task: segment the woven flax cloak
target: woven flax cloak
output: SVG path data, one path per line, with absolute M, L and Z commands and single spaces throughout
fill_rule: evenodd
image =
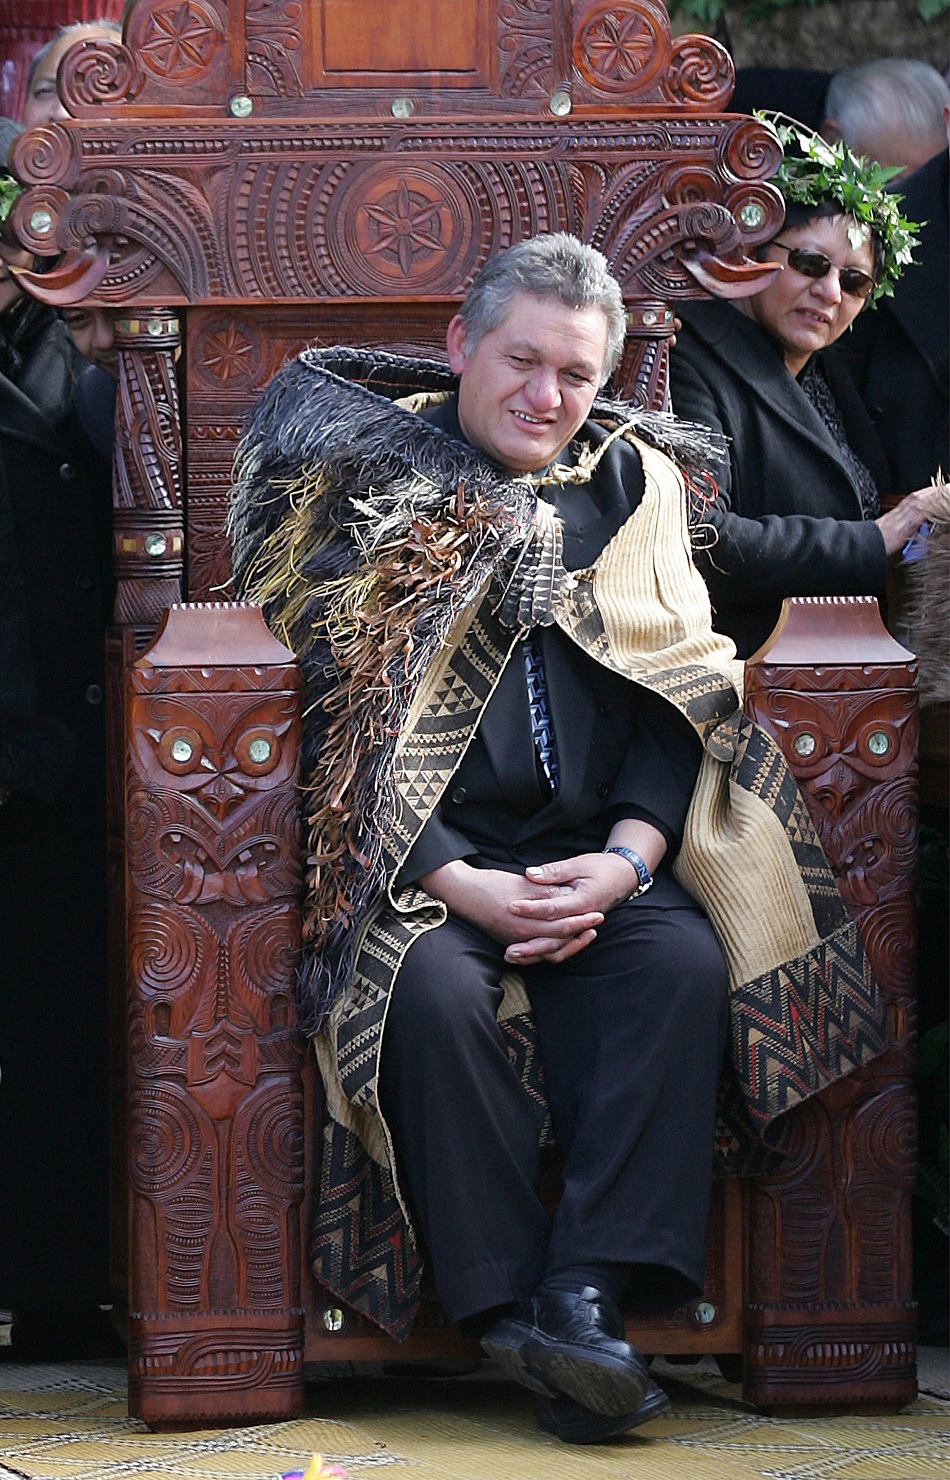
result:
M 245 594 L 262 601 L 274 631 L 300 655 L 304 681 L 304 778 L 309 846 L 304 950 L 299 983 L 300 1020 L 313 1035 L 328 1104 L 311 1252 L 315 1274 L 333 1293 L 399 1337 L 409 1333 L 418 1305 L 421 1263 L 375 1094 L 387 1003 L 402 959 L 417 934 L 441 925 L 446 908 L 417 887 L 395 890 L 395 875 L 465 751 L 519 633 L 501 623 L 502 595 L 535 528 L 536 491 L 395 402 L 409 392 L 444 392 L 455 383 L 442 365 L 341 349 L 305 353 L 271 383 L 239 452 L 232 520 L 236 572 Z M 743 715 L 736 685 L 742 678 L 732 644 L 712 631 L 708 596 L 692 561 L 683 479 L 671 459 L 644 439 L 674 444 L 678 455 L 694 453 L 688 429 L 604 401 L 593 415 L 637 447 L 646 477 L 643 501 L 594 562 L 560 592 L 554 619 L 590 656 L 676 705 L 698 732 L 705 752 L 674 873 L 707 910 L 729 964 L 732 995 L 732 1057 L 748 1118 L 768 1145 L 781 1144 L 784 1113 L 885 1047 L 884 1005 L 794 782 L 774 744 Z M 527 1092 L 537 1094 L 537 1064 L 526 998 L 512 975 L 500 1013 L 520 1056 Z

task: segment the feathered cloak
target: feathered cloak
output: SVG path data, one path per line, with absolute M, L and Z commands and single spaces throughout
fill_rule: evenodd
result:
M 375 1092 L 388 1001 L 403 957 L 416 936 L 443 923 L 446 907 L 417 887 L 395 888 L 400 865 L 459 764 L 520 631 L 503 621 L 536 531 L 536 489 L 419 418 L 401 397 L 452 389 L 453 378 L 437 363 L 343 350 L 303 353 L 268 389 L 239 452 L 232 520 L 236 575 L 245 594 L 261 601 L 276 633 L 299 653 L 304 677 L 304 770 L 309 853 L 299 1003 L 302 1023 L 313 1035 L 327 1098 L 311 1251 L 315 1275 L 336 1295 L 400 1338 L 409 1333 L 418 1306 L 421 1262 Z M 886 1010 L 793 778 L 773 742 L 742 713 L 733 644 L 713 632 L 706 588 L 693 565 L 684 478 L 658 442 L 687 460 L 696 457 L 695 429 L 603 401 L 593 419 L 634 444 L 644 466 L 644 499 L 590 567 L 556 589 L 554 619 L 593 658 L 675 704 L 699 733 L 705 752 L 674 873 L 707 911 L 728 962 L 732 994 L 732 1085 L 739 1084 L 744 1115 L 766 1146 L 781 1147 L 787 1111 L 883 1050 Z M 512 972 L 500 1013 L 530 1095 L 543 1097 L 526 996 Z M 733 1115 L 727 1140 L 742 1143 Z

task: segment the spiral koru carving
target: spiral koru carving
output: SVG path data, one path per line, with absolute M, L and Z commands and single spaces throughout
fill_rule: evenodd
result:
M 71 113 L 86 108 L 133 101 L 146 81 L 136 58 L 126 46 L 121 43 L 98 39 L 80 42 L 66 53 L 59 74 L 59 87 L 65 105 Z
M 68 190 L 77 183 L 81 172 L 81 154 L 77 135 L 55 123 L 44 123 L 32 127 L 16 139 L 9 153 L 9 161 L 16 174 L 27 185 L 56 185 Z
M 224 26 L 215 11 L 200 0 L 167 0 L 167 3 L 137 7 L 132 13 L 129 28 L 129 41 L 143 69 L 161 81 L 179 83 L 193 80 L 207 71 L 219 46 L 225 42 Z
M 723 169 L 737 180 L 756 181 L 769 179 L 775 174 L 782 160 L 783 154 L 778 138 L 769 126 L 755 119 L 743 119 L 732 126 L 723 136 L 720 146 L 720 163 Z
M 618 3 L 614 0 L 595 0 L 581 8 L 575 18 L 574 61 L 579 72 L 590 87 L 602 93 L 631 97 L 646 92 L 668 57 L 670 46 L 669 26 L 663 13 L 654 10 L 645 0 L 642 4 Z
M 175 996 L 207 968 L 202 949 L 202 935 L 194 929 L 195 922 L 188 914 L 183 919 L 180 907 L 173 912 L 158 904 L 147 905 L 133 914 L 130 921 L 129 970 L 139 990 L 146 993 L 167 996 Z
M 194 1110 L 194 1102 L 181 1095 L 174 1086 L 166 1084 L 161 1087 L 148 1086 L 133 1091 L 129 1103 L 130 1148 L 129 1164 L 131 1184 L 136 1192 L 153 1196 L 175 1188 L 182 1189 L 190 1180 L 199 1163 L 202 1151 L 201 1128 Z
M 861 914 L 861 931 L 871 968 L 883 991 L 890 997 L 910 997 L 914 991 L 914 965 L 915 961 L 913 918 L 910 900 L 883 899 Z M 844 886 L 842 891 L 847 899 L 847 890 Z
M 686 35 L 673 39 L 670 61 L 661 78 L 661 86 L 664 97 L 673 104 L 700 106 L 712 112 L 726 107 L 733 91 L 735 76 L 734 66 L 730 55 L 720 44 L 708 37 L 696 35 Z
M 853 1130 L 861 1139 L 864 1179 L 872 1189 L 886 1183 L 888 1190 L 894 1187 L 903 1188 L 912 1182 L 917 1153 L 917 1123 L 912 1094 L 909 1085 L 897 1085 L 862 1102 L 853 1113 Z
M 271 1026 L 266 1012 L 267 1000 L 273 992 L 282 990 L 292 977 L 296 957 L 299 951 L 300 923 L 295 906 L 282 904 L 266 911 L 259 910 L 238 921 L 228 938 L 229 957 L 233 970 L 240 970 L 240 980 L 236 985 L 244 1006 L 255 1020 L 260 1030 L 267 1033 Z
M 270 1089 L 266 1099 L 255 1105 L 248 1120 L 244 1142 L 249 1171 L 257 1188 L 268 1190 L 277 1197 L 292 1200 L 300 1196 L 303 1189 L 303 1095 L 288 1090 L 276 1093 Z

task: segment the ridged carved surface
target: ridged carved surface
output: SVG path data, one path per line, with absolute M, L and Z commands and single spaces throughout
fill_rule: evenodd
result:
M 699 251 L 719 262 L 725 277 L 741 278 L 746 255 L 778 227 L 781 199 L 764 178 L 778 164 L 778 149 L 765 127 L 752 119 L 655 119 L 638 125 L 608 117 L 584 125 L 513 118 L 482 128 L 378 122 L 364 125 L 203 122 L 200 132 L 165 122 L 136 123 L 134 110 L 120 128 L 86 123 L 77 143 L 76 125 L 48 125 L 23 137 L 15 147 L 16 168 L 33 187 L 17 206 L 17 231 L 29 248 L 46 256 L 68 254 L 37 289 L 48 294 L 94 241 L 111 255 L 93 296 L 101 302 L 127 302 L 147 294 L 152 302 L 208 303 L 221 299 L 460 296 L 486 257 L 512 241 L 545 230 L 568 229 L 602 247 L 630 297 L 694 298 L 700 292 L 686 263 Z
M 303 1192 L 302 1042 L 294 1026 L 293 982 L 300 927 L 299 804 L 295 787 L 299 725 L 296 669 L 242 655 L 239 644 L 197 669 L 176 653 L 167 632 L 130 670 L 127 761 L 129 1152 L 133 1388 L 140 1415 L 157 1422 L 173 1390 L 195 1402 L 202 1380 L 210 1385 L 193 1414 L 286 1414 L 300 1398 L 299 1207 Z M 191 640 L 186 608 L 171 636 Z
M 911 1200 L 916 1168 L 916 1108 L 912 1082 L 914 1011 L 914 922 L 912 886 L 917 836 L 916 754 L 917 734 L 916 674 L 910 656 L 896 647 L 893 662 L 880 662 L 878 641 L 871 630 L 864 654 L 858 640 L 850 662 L 781 663 L 781 636 L 776 640 L 774 664 L 768 656 L 747 668 L 747 707 L 779 744 L 802 790 L 847 904 L 858 921 L 872 969 L 890 999 L 890 1047 L 882 1058 L 838 1083 L 790 1115 L 786 1170 L 755 1180 L 749 1199 L 751 1326 L 746 1348 L 745 1395 L 766 1406 L 907 1401 L 914 1395 L 914 1309 L 911 1303 Z M 823 620 L 833 623 L 842 616 L 829 606 Z
M 182 505 L 182 444 L 174 354 L 180 343 L 177 319 L 159 311 L 146 315 L 118 319 L 115 332 L 120 357 L 114 452 L 113 525 L 114 568 L 117 580 L 115 616 L 118 623 L 155 624 L 169 605 L 180 599 L 184 556 L 184 519 Z
M 856 678 L 853 667 L 827 665 L 800 674 L 770 666 L 768 695 L 753 697 L 754 716 L 776 738 L 804 794 L 823 845 L 834 867 L 843 896 L 859 921 L 876 976 L 887 991 L 897 996 L 910 996 L 914 980 L 914 919 L 911 878 L 916 856 L 917 822 L 916 756 L 918 737 L 918 710 L 910 671 L 862 665 Z

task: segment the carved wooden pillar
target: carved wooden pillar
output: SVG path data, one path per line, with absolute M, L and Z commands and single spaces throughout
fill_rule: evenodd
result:
M 119 318 L 114 329 L 120 367 L 116 417 L 114 492 L 114 555 L 117 586 L 115 621 L 154 628 L 166 608 L 181 599 L 184 543 L 182 504 L 181 431 L 174 361 L 181 344 L 178 317 L 165 310 L 157 309 Z
M 786 602 L 779 634 L 746 666 L 748 712 L 776 739 L 799 782 L 847 903 L 857 920 L 872 969 L 889 1000 L 889 1047 L 883 1056 L 793 1112 L 795 1131 L 788 1172 L 755 1181 L 750 1198 L 750 1270 L 745 1353 L 745 1396 L 768 1408 L 899 1406 L 915 1397 L 916 1310 L 911 1295 L 910 1212 L 915 1173 L 916 1122 L 913 1087 L 914 963 L 913 867 L 917 853 L 917 662 L 883 628 L 874 599 L 807 598 Z
M 209 605 L 172 608 L 153 645 L 130 666 L 128 682 L 127 836 L 130 1246 L 129 1411 L 155 1425 L 288 1418 L 300 1412 L 303 1395 L 303 1314 L 300 1304 L 300 1207 L 303 1191 L 302 1039 L 294 1026 L 294 970 L 300 930 L 301 865 L 296 778 L 299 741 L 299 673 L 292 655 L 270 635 L 257 607 Z
M 639 408 L 668 408 L 669 340 L 674 333 L 673 310 L 669 303 L 657 301 L 639 301 L 627 310 L 627 332 L 622 361 L 616 379 L 624 394 Z

